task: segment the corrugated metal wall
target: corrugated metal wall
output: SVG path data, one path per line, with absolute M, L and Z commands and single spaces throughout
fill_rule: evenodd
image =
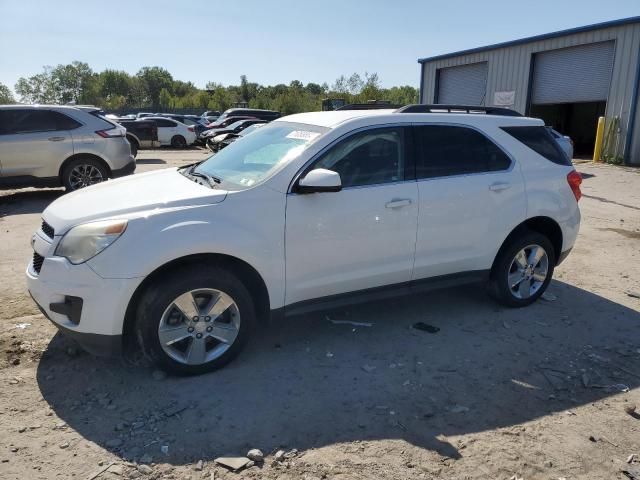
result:
M 522 113 L 526 110 L 533 53 L 597 42 L 615 40 L 615 57 L 606 112 L 607 117 L 617 116 L 621 118 L 621 134 L 619 140 L 618 152 L 622 155 L 629 117 L 640 44 L 640 23 L 635 23 L 578 33 L 475 53 L 425 62 L 422 68 L 422 81 L 421 102 L 426 103 L 433 103 L 436 85 L 436 69 L 480 62 L 488 62 L 486 105 L 492 105 L 495 92 L 515 91 L 515 103 L 513 108 Z M 631 163 L 640 164 L 640 107 L 634 129 L 630 159 Z

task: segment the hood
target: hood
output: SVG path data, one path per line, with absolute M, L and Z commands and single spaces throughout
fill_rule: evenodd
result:
M 55 229 L 56 233 L 63 234 L 72 226 L 90 221 L 128 215 L 139 212 L 147 212 L 151 210 L 217 204 L 225 199 L 227 191 L 219 189 L 212 189 L 194 182 L 181 174 L 174 168 L 123 177 L 116 180 L 111 180 L 64 195 L 49 205 L 43 213 L 43 219 Z

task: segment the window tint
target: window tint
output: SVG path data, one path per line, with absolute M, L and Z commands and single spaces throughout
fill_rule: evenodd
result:
M 333 147 L 316 162 L 313 168 L 322 168 L 334 171 L 340 174 L 343 187 L 370 185 L 402 181 L 405 177 L 403 128 L 381 128 L 358 133 L 342 141 Z
M 69 130 L 77 128 L 82 125 L 80 123 L 63 114 L 57 112 L 45 110 L 17 109 L 6 110 L 0 111 L 0 134 L 9 134 Z
M 568 166 L 572 165 L 571 160 L 564 153 L 546 127 L 540 126 L 517 126 L 515 127 L 502 127 L 503 130 L 548 160 L 554 163 Z
M 162 119 L 154 119 L 155 122 L 158 127 L 175 127 L 176 125 L 176 123 L 170 120 Z
M 416 166 L 417 178 L 428 178 L 504 170 L 509 168 L 511 160 L 501 149 L 485 136 L 479 132 L 470 128 L 454 126 L 431 125 L 414 127 L 414 132 L 419 154 L 419 160 Z

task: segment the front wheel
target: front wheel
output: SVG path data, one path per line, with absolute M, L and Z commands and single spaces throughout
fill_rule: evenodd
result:
M 510 307 L 521 307 L 529 305 L 538 299 L 544 292 L 551 281 L 556 261 L 553 246 L 547 237 L 539 233 L 531 231 L 526 231 L 516 237 L 500 251 L 494 263 L 489 284 L 489 292 L 499 302 Z
M 254 306 L 246 287 L 233 273 L 221 268 L 204 266 L 186 267 L 161 278 L 148 288 L 138 305 L 136 331 L 139 342 L 145 354 L 161 368 L 171 373 L 182 375 L 200 374 L 220 368 L 237 356 L 247 341 L 255 320 Z

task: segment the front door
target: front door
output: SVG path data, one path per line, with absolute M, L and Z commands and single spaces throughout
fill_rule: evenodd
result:
M 307 169 L 322 168 L 336 171 L 341 175 L 342 191 L 305 194 L 291 193 L 287 195 L 285 244 L 286 256 L 286 304 L 409 281 L 413 268 L 418 209 L 418 197 L 417 186 L 411 174 L 413 163 L 405 153 L 404 127 L 371 129 L 354 134 L 333 146 Z

